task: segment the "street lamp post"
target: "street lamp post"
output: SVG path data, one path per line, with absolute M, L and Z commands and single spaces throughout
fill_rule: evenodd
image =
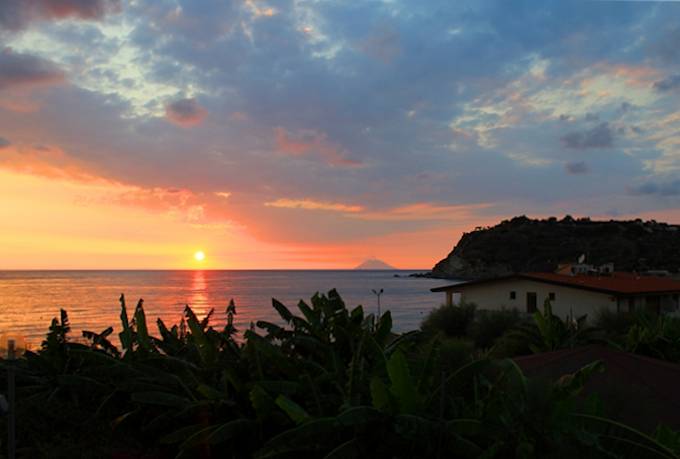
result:
M 380 319 L 381 315 L 381 304 L 380 299 L 381 301 L 381 296 L 384 292 L 384 289 L 381 288 L 378 292 L 374 289 L 372 289 L 372 293 L 377 296 L 377 313 L 378 319 Z

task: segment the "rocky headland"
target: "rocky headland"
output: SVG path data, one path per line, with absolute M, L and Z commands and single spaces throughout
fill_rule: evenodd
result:
M 635 220 L 623 221 L 596 221 L 585 218 L 576 219 L 567 216 L 560 220 L 554 217 L 546 219 L 532 219 L 521 215 L 491 227 L 479 228 L 464 234 L 449 254 L 434 266 L 428 277 L 465 279 L 486 278 L 518 272 L 543 271 L 554 271 L 559 263 L 574 262 L 583 254 L 588 263 L 597 265 L 612 262 L 617 271 L 665 270 L 677 273 L 680 267 L 680 226 L 652 221 Z

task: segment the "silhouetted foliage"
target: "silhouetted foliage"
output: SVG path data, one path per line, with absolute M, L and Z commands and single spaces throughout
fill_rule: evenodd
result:
M 600 309 L 595 315 L 593 322 L 594 326 L 605 331 L 611 338 L 615 338 L 624 336 L 635 322 L 637 314 L 633 313 L 612 311 L 608 309 Z
M 449 337 L 457 337 L 466 336 L 475 317 L 476 305 L 464 303 L 449 305 L 443 305 L 429 312 L 429 313 L 423 321 L 421 325 L 421 330 L 427 334 L 431 334 L 442 333 Z
M 552 384 L 528 380 L 511 360 L 488 360 L 472 352 L 472 341 L 424 336 L 419 332 L 394 335 L 389 311 L 379 317 L 365 313 L 360 306 L 349 310 L 334 289 L 326 295 L 315 294 L 309 303 L 300 301 L 297 314 L 275 299 L 272 306 L 281 318 L 276 322 L 259 321 L 238 340 L 233 324 L 235 304 L 229 303 L 227 327 L 219 331 L 210 326 L 210 314 L 200 320 L 187 305 L 181 324 L 169 326 L 157 320 L 158 338 L 150 333 L 141 300 L 129 318 L 124 297 L 121 301 L 120 349 L 109 340 L 112 330 L 82 333 L 88 344 L 70 341 L 67 313 L 54 320 L 42 348 L 16 361 L 20 420 L 19 444 L 25 457 L 229 457 L 233 458 L 320 457 L 433 458 L 437 457 L 490 458 L 523 457 L 677 457 L 678 434 L 661 428 L 653 438 L 601 416 L 596 404 L 577 403 L 577 397 L 589 375 L 602 369 L 598 361 Z M 561 341 L 551 339 L 555 324 L 541 330 L 540 337 L 553 348 Z M 461 315 L 468 325 L 474 307 Z M 552 320 L 549 310 L 540 317 Z
M 531 351 L 535 353 L 547 352 L 565 348 L 571 348 L 589 342 L 595 330 L 586 324 L 586 316 L 576 318 L 570 317 L 564 320 L 553 314 L 550 299 L 545 299 L 543 311 L 539 310 L 532 314 L 533 321 L 522 324 L 506 333 L 506 339 L 514 339 L 522 343 L 526 343 Z
M 469 332 L 470 337 L 474 340 L 475 344 L 478 348 L 489 348 L 493 346 L 498 338 L 499 338 L 506 332 L 519 324 L 523 319 L 520 313 L 517 309 L 502 309 L 495 311 L 488 310 L 486 311 L 478 311 L 476 315 L 475 320 L 471 326 Z

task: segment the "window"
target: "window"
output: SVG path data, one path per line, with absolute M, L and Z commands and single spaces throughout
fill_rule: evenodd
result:
M 550 292 L 549 295 L 549 299 L 550 301 L 554 301 L 556 298 L 556 294 L 554 292 Z
M 510 291 L 510 292 L 509 296 L 510 300 L 515 300 L 516 298 L 516 291 Z

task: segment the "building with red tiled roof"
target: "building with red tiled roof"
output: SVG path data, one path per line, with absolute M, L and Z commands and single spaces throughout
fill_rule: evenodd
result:
M 679 306 L 680 280 L 665 277 L 645 276 L 629 273 L 616 272 L 606 275 L 578 274 L 574 275 L 554 273 L 524 273 L 494 278 L 469 281 L 431 289 L 434 292 L 445 292 L 447 304 L 452 304 L 455 294 L 462 301 L 474 303 L 481 309 L 491 310 L 505 308 L 534 312 L 546 299 L 550 299 L 554 314 L 562 317 L 572 314 L 577 317 L 584 315 L 591 316 L 600 309 L 608 309 L 614 311 L 632 311 L 644 309 L 659 313 L 677 311 Z
M 598 360 L 604 363 L 604 372 L 591 375 L 586 384 L 584 398 L 595 393 L 602 401 L 605 414 L 647 433 L 652 433 L 660 423 L 676 430 L 680 428 L 680 393 L 677 389 L 680 385 L 680 365 L 629 353 L 608 347 L 597 345 L 588 346 L 513 358 L 527 376 L 555 381 L 564 375 L 573 373 L 588 364 Z

